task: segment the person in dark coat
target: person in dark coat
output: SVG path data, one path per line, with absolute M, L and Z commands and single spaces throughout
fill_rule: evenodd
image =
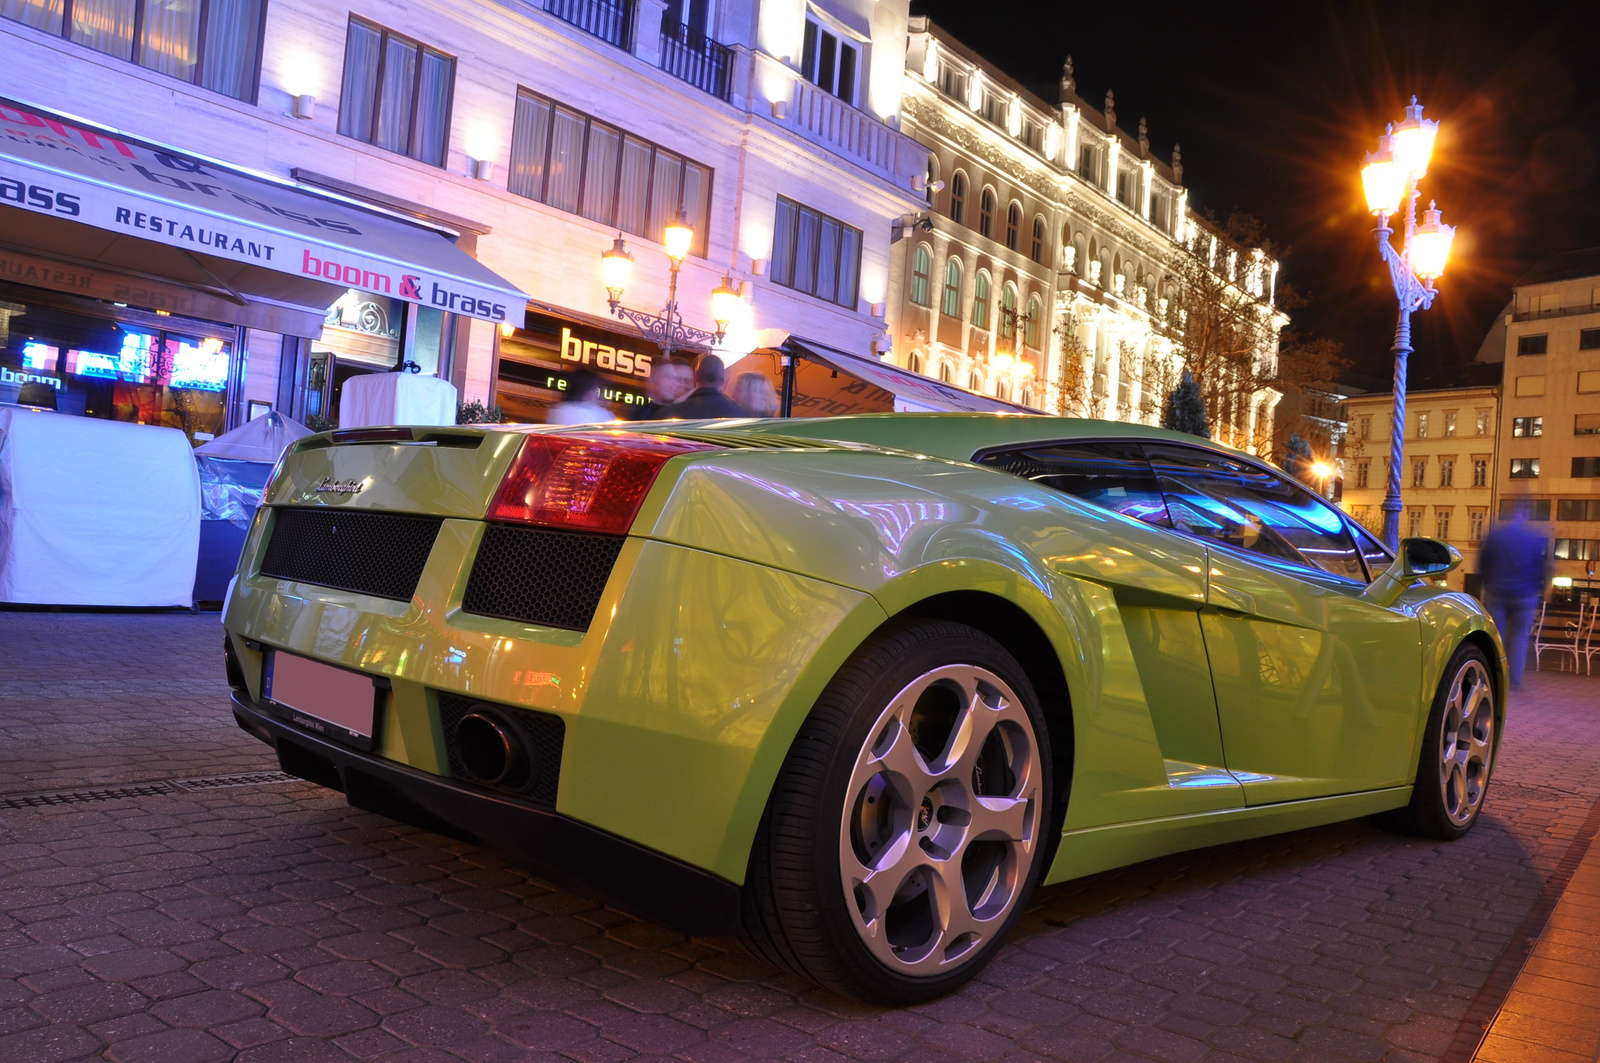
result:
M 1508 520 L 1499 523 L 1488 532 L 1480 547 L 1479 568 L 1487 606 L 1506 646 L 1511 688 L 1520 688 L 1524 670 L 1530 634 L 1552 570 L 1550 542 L 1528 526 L 1525 506 L 1516 505 Z
M 657 415 L 662 418 L 682 419 L 739 418 L 748 417 L 752 414 L 721 391 L 726 379 L 726 368 L 720 357 L 708 354 L 702 357 L 695 371 L 695 389 L 679 402 L 667 407 Z
M 655 365 L 649 380 L 648 386 L 651 397 L 648 403 L 634 408 L 626 417 L 630 420 L 659 420 L 668 416 L 664 411 L 687 396 L 694 386 L 693 370 L 686 364 L 672 359 Z

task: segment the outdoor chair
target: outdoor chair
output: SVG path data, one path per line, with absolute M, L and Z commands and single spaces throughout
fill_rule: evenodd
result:
M 1543 655 L 1547 652 L 1572 656 L 1574 663 L 1574 671 L 1578 672 L 1580 663 L 1586 663 L 1579 647 L 1580 630 L 1585 618 L 1585 609 L 1581 602 L 1578 615 L 1575 620 L 1564 614 L 1551 615 L 1548 611 L 1549 602 L 1545 601 L 1541 605 L 1539 621 L 1535 630 L 1534 641 L 1536 670 L 1542 670 Z

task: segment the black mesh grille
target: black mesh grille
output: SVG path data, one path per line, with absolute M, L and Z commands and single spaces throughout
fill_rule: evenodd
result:
M 514 793 L 540 803 L 553 806 L 557 796 L 564 737 L 564 721 L 558 716 L 542 712 L 491 705 L 461 695 L 439 692 L 437 696 L 440 717 L 451 774 L 458 781 L 502 792 Z M 528 770 L 523 778 L 511 781 L 513 785 L 493 786 L 476 783 L 465 769 L 457 745 L 455 731 L 460 719 L 474 712 L 483 713 L 508 726 L 521 740 L 528 764 Z
M 263 576 L 299 581 L 401 601 L 412 598 L 442 522 L 440 518 L 321 508 L 278 508 L 261 569 Z
M 588 628 L 625 537 L 488 524 L 475 560 L 463 600 L 463 608 L 470 613 L 580 631 Z

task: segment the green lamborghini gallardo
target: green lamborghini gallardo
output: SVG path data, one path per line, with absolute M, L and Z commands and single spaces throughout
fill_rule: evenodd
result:
M 1449 840 L 1469 830 L 1482 810 L 1502 726 L 1506 685 L 1501 640 L 1478 603 L 1435 582 L 1461 558 L 1437 540 L 1406 539 L 1397 558 L 1335 508 L 1268 464 L 1196 438 L 1128 424 L 1035 417 L 936 414 L 556 428 L 376 428 L 308 436 L 284 455 L 253 525 L 223 616 L 237 722 L 273 747 L 285 771 L 343 792 L 351 804 L 510 853 L 545 877 L 688 933 L 737 934 L 761 957 L 829 986 L 889 1003 L 924 1000 L 955 988 L 995 955 L 1038 882 L 1053 883 L 1173 852 L 1370 815 L 1422 836 Z

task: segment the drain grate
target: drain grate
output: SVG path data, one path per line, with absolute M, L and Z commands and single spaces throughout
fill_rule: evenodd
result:
M 130 784 L 0 795 L 0 809 L 19 809 L 101 802 L 141 797 L 203 792 L 219 788 L 276 784 L 297 781 L 294 777 L 278 770 L 154 781 Z

